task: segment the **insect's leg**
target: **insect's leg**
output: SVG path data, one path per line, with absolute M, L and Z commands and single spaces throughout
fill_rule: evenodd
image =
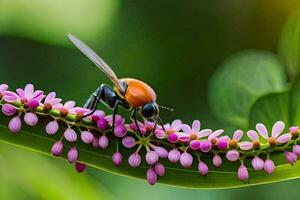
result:
M 112 130 L 113 135 L 114 134 L 115 122 L 115 117 L 118 110 L 119 100 L 116 100 L 114 107 L 113 114 Z
M 95 92 L 92 93 L 86 102 L 83 107 L 92 110 L 89 113 L 84 116 L 85 117 L 92 115 L 96 110 L 96 109 L 101 97 L 101 92 L 102 94 L 103 90 L 102 84 L 101 86 L 97 88 Z
M 160 117 L 158 115 L 156 118 L 156 123 L 158 121 L 160 125 L 161 125 L 163 130 L 166 132 L 165 127 L 164 129 L 164 125 Z
M 130 115 L 131 120 L 133 120 L 134 121 L 139 133 L 142 134 L 139 127 L 137 120 L 137 109 L 135 108 L 134 107 L 131 113 L 131 117 Z

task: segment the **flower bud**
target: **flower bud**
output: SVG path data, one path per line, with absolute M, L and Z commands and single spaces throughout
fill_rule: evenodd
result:
M 199 173 L 203 176 L 206 176 L 207 175 L 209 170 L 207 164 L 205 162 L 201 161 L 199 161 L 198 165 L 198 169 Z
M 159 163 L 156 163 L 154 167 L 155 171 L 158 176 L 163 176 L 165 173 L 165 168 L 163 164 L 158 162 Z
M 116 167 L 121 165 L 123 157 L 121 153 L 118 151 L 114 153 L 112 157 L 112 159 L 113 163 Z
M 211 142 L 207 141 L 202 141 L 204 142 L 201 142 L 200 146 L 200 150 L 205 153 L 209 152 L 211 150 L 212 146 Z
M 196 150 L 198 150 L 200 147 L 200 141 L 198 140 L 192 140 L 190 143 L 190 145 L 191 149 Z
M 127 136 L 123 138 L 122 141 L 123 146 L 127 148 L 131 148 L 135 146 L 135 142 L 136 142 L 134 138 L 130 136 Z
M 9 116 L 10 116 L 16 113 L 16 109 L 17 111 L 16 107 L 10 104 L 4 104 L 1 109 L 4 115 Z
M 8 126 L 11 132 L 16 133 L 20 131 L 21 130 L 21 126 L 22 124 L 21 120 L 19 116 L 17 116 L 13 118 L 9 121 L 9 125 Z
M 296 163 L 297 159 L 297 155 L 295 153 L 287 151 L 285 151 L 284 154 L 287 160 L 290 164 L 292 164 Z
M 93 142 L 92 140 L 92 145 L 94 148 L 98 148 L 99 146 L 99 142 L 98 138 L 94 137 Z
M 256 156 L 252 159 L 252 163 L 251 161 L 252 165 L 252 167 L 256 170 L 262 170 L 264 167 L 264 161 L 260 158 L 257 156 Z
M 59 129 L 59 125 L 57 121 L 53 120 L 55 121 L 52 121 L 47 124 L 45 129 L 48 134 L 51 135 L 55 135 L 53 134 L 57 133 L 58 129 Z
M 38 118 L 36 114 L 34 113 L 28 112 L 30 113 L 25 113 L 24 118 L 25 123 L 29 125 L 30 126 L 35 126 L 38 122 Z
M 119 124 L 115 126 L 114 131 L 114 135 L 117 137 L 123 138 L 122 137 L 126 136 L 127 132 L 127 130 L 124 124 Z
M 52 147 L 52 151 L 51 149 L 52 153 L 52 155 L 56 156 L 60 156 L 63 150 L 63 143 L 61 141 L 57 141 Z
M 72 129 L 71 128 L 67 128 L 64 133 L 64 136 L 67 141 L 71 142 L 75 142 L 77 140 L 77 136 L 76 132 Z
M 35 110 L 39 105 L 40 104 L 39 101 L 38 101 L 34 99 L 32 100 L 31 100 L 28 102 L 27 103 L 28 107 L 32 110 Z
M 294 145 L 293 148 L 293 153 L 294 153 L 298 156 L 300 156 L 300 145 Z
M 81 173 L 85 171 L 86 167 L 86 165 L 82 163 L 78 162 L 75 163 L 75 168 L 78 173 Z
M 264 171 L 268 174 L 272 174 L 273 173 L 275 169 L 275 165 L 273 161 L 271 159 L 267 159 L 266 161 L 265 159 L 264 167 Z
M 163 158 L 167 158 L 168 156 L 168 152 L 165 148 L 157 146 L 154 146 L 153 148 L 154 150 L 158 156 L 158 157 Z
M 173 133 L 169 134 L 167 138 L 169 142 L 173 143 L 177 143 L 179 139 L 176 133 Z
M 239 168 L 238 171 L 238 177 L 241 181 L 245 181 L 249 179 L 249 174 L 247 169 L 243 163 Z
M 159 158 L 155 151 L 148 151 L 146 154 L 145 158 L 147 163 L 150 165 L 154 165 L 159 159 Z
M 180 157 L 180 163 L 183 167 L 187 168 L 191 166 L 193 162 L 193 157 L 190 153 L 184 152 L 183 152 Z
M 239 158 L 239 152 L 236 150 L 231 150 L 226 153 L 226 157 L 228 160 L 233 162 L 238 160 Z
M 109 140 L 108 140 L 107 136 L 103 135 L 99 137 L 99 143 L 98 143 L 100 148 L 105 149 L 107 148 L 109 144 Z
M 131 154 L 128 159 L 128 162 L 131 167 L 138 167 L 140 165 L 141 161 L 141 156 L 136 152 L 132 154 Z
M 170 162 L 175 163 L 179 161 L 180 159 L 181 154 L 180 151 L 175 148 L 171 150 L 168 155 L 168 158 Z
M 69 163 L 73 163 L 77 161 L 78 156 L 78 152 L 76 148 L 77 147 L 72 147 L 68 152 L 67 156 Z
M 226 150 L 228 146 L 229 142 L 229 138 L 225 136 L 224 136 L 220 138 L 219 139 L 217 143 L 217 147 L 221 150 Z
M 154 169 L 152 168 L 154 167 L 150 167 L 147 171 L 146 177 L 148 182 L 150 185 L 154 185 L 156 183 L 157 179 L 157 175 Z
M 92 142 L 94 140 L 94 136 L 91 132 L 87 131 L 82 131 L 81 134 L 81 139 L 84 143 L 88 144 Z
M 108 127 L 108 121 L 104 118 L 99 118 L 97 122 L 97 125 L 99 129 L 104 130 Z
M 217 154 L 215 154 L 213 158 L 213 163 L 215 167 L 221 167 L 222 163 L 222 158 Z

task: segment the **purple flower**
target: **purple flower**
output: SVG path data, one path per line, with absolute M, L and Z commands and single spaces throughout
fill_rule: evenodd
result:
M 13 118 L 9 121 L 9 125 L 8 126 L 11 132 L 16 133 L 20 131 L 21 129 L 22 122 L 21 121 L 20 116 L 17 116 Z
M 89 144 L 94 140 L 94 136 L 91 132 L 87 131 L 82 131 L 81 134 L 81 139 L 84 143 Z
M 181 154 L 179 150 L 175 148 L 173 149 L 170 151 L 169 150 L 168 158 L 170 162 L 175 163 L 179 161 L 180 159 Z
M 213 158 L 213 163 L 215 167 L 221 167 L 222 163 L 222 158 L 217 154 L 215 154 Z
M 123 138 L 122 141 L 123 146 L 130 149 L 131 148 L 135 146 L 136 144 L 136 142 L 134 138 L 130 136 L 127 136 Z
M 175 120 L 170 124 L 168 123 L 164 125 L 165 132 L 162 128 L 158 130 L 155 134 L 157 138 L 162 139 L 166 136 L 169 142 L 173 143 L 177 143 L 179 139 L 178 136 L 181 129 L 182 124 L 181 120 L 177 120 L 179 119 Z
M 194 120 L 191 127 L 185 124 L 181 126 L 181 129 L 185 132 L 180 134 L 179 135 L 179 140 L 183 142 L 186 142 L 195 140 L 203 138 L 208 136 L 211 132 L 211 130 L 209 129 L 205 129 L 201 131 L 200 132 L 200 127 L 201 125 L 199 120 Z M 198 145 L 199 143 L 198 149 L 200 146 L 200 141 L 196 141 Z M 191 143 L 191 149 L 193 145 Z
M 36 114 L 34 113 L 28 112 L 30 113 L 25 113 L 24 118 L 25 123 L 30 126 L 35 126 L 38 122 L 38 118 Z
M 100 117 L 97 121 L 97 127 L 101 130 L 105 130 L 108 126 L 108 122 L 104 117 Z
M 298 156 L 300 156 L 300 145 L 294 145 L 293 148 L 293 153 L 294 153 Z
M 60 98 L 56 98 L 56 93 L 54 92 L 50 92 L 52 93 L 49 93 L 46 97 L 44 101 L 44 109 L 48 111 L 52 109 L 52 107 L 60 103 L 63 100 Z
M 206 163 L 200 160 L 198 164 L 198 169 L 199 173 L 203 176 L 206 176 L 207 175 L 209 171 L 208 167 Z
M 6 102 L 10 102 L 11 103 L 19 100 L 20 102 L 21 100 L 22 104 L 26 104 L 30 107 L 29 108 L 34 110 L 35 109 L 39 106 L 39 104 L 44 97 L 45 97 L 44 92 L 40 90 L 34 91 L 34 86 L 31 84 L 27 84 L 24 89 L 24 90 L 20 88 L 16 90 L 16 94 L 15 92 L 7 91 L 4 92 L 4 96 L 3 98 Z
M 158 176 L 163 176 L 165 173 L 165 168 L 163 164 L 158 162 L 157 162 L 154 167 L 155 171 Z
M 252 167 L 256 170 L 260 170 L 264 169 L 264 161 L 260 158 L 257 156 L 256 156 L 252 159 L 252 163 L 251 161 L 252 165 Z
M 150 151 L 152 150 L 148 151 L 147 152 L 145 158 L 147 163 L 150 165 L 154 165 L 157 161 L 158 163 L 159 158 L 155 151 Z
M 218 137 L 225 131 L 221 129 L 220 129 L 218 130 L 217 130 L 213 132 L 208 136 L 208 140 L 212 145 L 216 145 L 219 149 L 224 150 L 227 148 L 229 141 L 229 137 L 227 136 Z
M 236 150 L 230 150 L 226 153 L 226 157 L 228 160 L 233 162 L 238 160 L 239 158 L 239 152 Z
M 3 105 L 1 109 L 4 115 L 9 116 L 14 115 L 16 113 L 17 109 L 16 107 L 10 104 L 7 104 L 7 103 Z
M 150 167 L 147 171 L 146 177 L 148 182 L 150 185 L 154 185 L 156 183 L 157 179 L 157 175 L 153 167 Z
M 53 121 L 52 121 L 47 124 L 45 129 L 46 131 L 49 135 L 53 135 L 58 131 L 59 127 L 59 125 L 57 121 L 55 120 Z
M 8 88 L 8 85 L 6 84 L 0 84 L 0 100 L 3 98 L 5 90 L 6 92 Z
M 247 169 L 244 164 L 241 164 L 241 165 L 238 170 L 238 177 L 241 181 L 245 181 L 249 179 L 249 174 Z
M 285 151 L 284 154 L 288 162 L 293 165 L 295 162 L 296 164 L 297 159 L 297 155 L 295 153 L 287 151 Z
M 258 133 L 255 131 L 251 130 L 247 132 L 248 137 L 250 138 L 252 142 L 246 141 L 241 142 L 238 144 L 240 148 L 240 149 L 245 150 L 249 150 L 253 148 L 258 148 L 260 145 Z
M 93 142 L 92 140 L 92 144 L 93 148 L 98 148 L 99 146 L 99 142 L 98 138 L 94 137 Z
M 75 168 L 78 173 L 81 173 L 85 171 L 86 167 L 86 165 L 82 163 L 78 162 L 75 163 Z
M 105 149 L 107 148 L 109 144 L 109 140 L 108 140 L 107 136 L 103 135 L 99 137 L 99 143 L 98 143 L 100 148 Z
M 275 169 L 275 165 L 273 161 L 271 159 L 267 159 L 266 161 L 265 159 L 264 167 L 264 171 L 268 174 L 272 174 L 273 173 Z
M 126 129 L 125 125 L 120 123 L 121 124 L 117 124 L 114 129 L 114 135 L 117 137 L 121 138 L 125 136 L 126 136 L 127 132 L 127 127 Z
M 185 151 L 185 152 L 182 153 L 180 157 L 180 164 L 185 168 L 187 168 L 191 166 L 193 162 L 193 156 L 189 153 Z
M 275 123 L 272 129 L 272 132 L 271 137 L 269 137 L 268 132 L 265 126 L 261 123 L 257 124 L 256 127 L 257 130 L 260 135 L 261 136 L 266 140 L 267 140 L 270 145 L 270 146 L 274 146 L 278 143 L 283 144 L 283 143 L 287 143 L 291 138 L 291 134 L 289 133 L 284 134 L 280 136 L 280 135 L 284 129 L 285 125 L 282 121 L 279 121 Z
M 141 156 L 136 152 L 135 152 L 129 156 L 128 160 L 128 164 L 132 167 L 134 167 L 134 168 L 139 166 L 141 162 Z
M 63 143 L 61 141 L 57 141 L 52 147 L 52 151 L 51 149 L 52 155 L 56 156 L 60 156 L 63 150 Z
M 73 147 L 68 151 L 67 158 L 69 162 L 69 163 L 73 163 L 77 161 L 78 156 L 78 152 L 76 148 L 77 147 Z
M 113 163 L 116 167 L 121 165 L 123 157 L 121 153 L 118 151 L 117 151 L 113 154 L 112 159 Z
M 67 141 L 72 142 L 76 142 L 77 140 L 77 135 L 75 131 L 71 128 L 67 128 L 64 133 L 64 136 Z

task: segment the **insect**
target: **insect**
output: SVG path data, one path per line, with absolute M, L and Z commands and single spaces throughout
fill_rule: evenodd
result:
M 134 121 L 136 125 L 139 132 L 141 133 L 137 122 L 137 114 L 138 114 L 145 119 L 155 122 L 154 131 L 157 123 L 158 123 L 164 128 L 162 121 L 159 116 L 159 107 L 169 109 L 165 107 L 159 106 L 156 102 L 156 94 L 154 90 L 148 85 L 142 81 L 132 78 L 128 78 L 118 79 L 116 75 L 110 67 L 90 48 L 83 42 L 71 34 L 66 35 L 74 45 L 96 65 L 113 83 L 113 88 L 105 84 L 101 84 L 85 103 L 84 107 L 89 109 L 92 111 L 84 116 L 85 117 L 91 115 L 96 111 L 97 105 L 101 102 L 113 110 L 113 119 L 112 128 L 114 133 L 115 122 L 115 118 L 119 105 L 129 110 L 132 110 L 130 118 Z

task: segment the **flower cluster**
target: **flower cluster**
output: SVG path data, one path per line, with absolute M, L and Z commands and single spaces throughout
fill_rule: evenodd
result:
M 45 126 L 45 132 L 50 135 L 61 134 L 60 139 L 53 144 L 51 152 L 55 156 L 61 156 L 66 142 L 72 145 L 67 154 L 67 161 L 75 165 L 77 172 L 83 172 L 87 166 L 78 160 L 79 156 L 77 145 L 79 141 L 98 149 L 107 149 L 112 141 L 117 142 L 117 147 L 112 157 L 112 162 L 116 168 L 122 164 L 124 157 L 118 145 L 130 150 L 131 154 L 125 159 L 131 167 L 136 168 L 140 166 L 143 158 L 149 167 L 145 175 L 150 185 L 156 184 L 157 179 L 166 173 L 166 169 L 160 160 L 168 159 L 170 163 L 178 163 L 184 168 L 189 168 L 196 164 L 200 175 L 206 176 L 210 173 L 207 163 L 210 157 L 214 168 L 222 167 L 223 160 L 240 163 L 236 176 L 243 182 L 247 182 L 250 176 L 248 169 L 261 170 L 268 174 L 274 173 L 275 165 L 272 159 L 272 151 L 283 151 L 288 163 L 294 164 L 300 155 L 299 134 L 299 127 L 295 126 L 289 128 L 289 131 L 285 132 L 285 125 L 281 120 L 275 123 L 270 133 L 264 125 L 260 123 L 256 125 L 256 129 L 245 132 L 238 130 L 234 132 L 232 137 L 223 134 L 224 130 L 201 129 L 201 124 L 199 120 L 193 121 L 192 125 L 185 124 L 180 120 L 176 120 L 163 126 L 156 125 L 152 122 L 148 121 L 127 124 L 122 116 L 116 114 L 114 132 L 112 133 L 112 127 L 113 115 L 107 115 L 99 109 L 89 117 L 83 118 L 91 110 L 75 106 L 75 101 L 68 101 L 62 105 L 62 99 L 56 97 L 56 93 L 52 92 L 46 95 L 42 90 L 34 90 L 33 84 L 27 84 L 24 89 L 17 89 L 16 92 L 8 91 L 7 84 L 1 84 L 0 89 L 0 103 L 2 114 L 11 117 L 8 126 L 12 133 L 20 133 L 22 126 L 22 119 L 29 126 L 36 126 L 40 117 L 48 117 Z M 86 126 L 80 121 L 87 120 L 92 125 Z M 68 121 L 68 116 L 75 116 L 75 121 Z M 251 159 L 251 166 L 245 163 L 245 159 Z

